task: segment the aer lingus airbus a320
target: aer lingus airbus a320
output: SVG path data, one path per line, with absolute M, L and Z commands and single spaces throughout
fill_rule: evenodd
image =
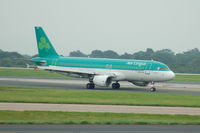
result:
M 95 58 L 63 57 L 58 55 L 50 41 L 45 33 L 41 27 L 35 27 L 35 31 L 36 35 L 38 51 L 38 57 L 31 59 L 37 66 L 40 69 L 57 72 L 70 75 L 77 75 L 81 77 L 90 79 L 88 84 L 87 82 L 86 88 L 94 90 L 95 86 L 107 87 L 112 84 L 112 88 L 115 89 L 121 88 L 120 87 L 119 81 L 127 81 L 132 83 L 138 86 L 145 86 L 150 85 L 150 91 L 156 91 L 156 88 L 154 86 L 154 82 L 158 82 L 167 81 L 173 79 L 175 75 L 169 68 L 168 66 L 160 62 L 149 60 L 135 60 L 115 59 Z

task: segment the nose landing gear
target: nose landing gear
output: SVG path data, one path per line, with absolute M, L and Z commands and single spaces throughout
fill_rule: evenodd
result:
M 155 92 L 156 91 L 155 84 L 153 81 L 151 82 L 150 83 L 150 92 Z
M 151 93 L 152 92 L 155 92 L 156 90 L 156 88 L 152 88 L 154 87 L 150 88 Z

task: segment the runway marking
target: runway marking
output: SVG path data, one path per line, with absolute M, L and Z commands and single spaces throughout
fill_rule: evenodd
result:
M 186 107 L 168 107 L 148 106 L 134 106 L 114 105 L 98 105 L 78 104 L 54 104 L 34 103 L 0 103 L 0 110 L 7 110 L 24 111 L 28 111 L 32 110 L 39 111 L 55 111 L 74 112 L 102 112 L 121 113 L 138 113 L 157 114 L 175 114 L 194 115 L 200 115 L 200 108 Z

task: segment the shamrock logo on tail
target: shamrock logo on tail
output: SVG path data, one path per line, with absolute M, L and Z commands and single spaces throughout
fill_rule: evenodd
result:
M 41 37 L 40 40 L 39 44 L 39 48 L 40 50 L 45 49 L 43 50 L 48 51 L 50 48 L 50 44 L 47 42 L 45 37 Z

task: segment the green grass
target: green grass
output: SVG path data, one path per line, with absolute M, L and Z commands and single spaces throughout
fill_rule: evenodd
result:
M 101 113 L 73 112 L 58 112 L 38 111 L 0 111 L 0 124 L 200 124 L 200 116 L 180 115 L 169 115 L 147 114 L 135 114 L 131 113 L 127 114 L 119 113 Z
M 199 82 L 200 84 L 200 75 L 176 75 L 175 79 L 171 81 L 178 82 Z
M 0 102 L 16 102 L 37 103 L 64 103 L 85 104 L 103 104 L 124 105 L 137 105 L 158 106 L 181 106 L 196 107 L 200 107 L 200 96 L 196 95 L 174 94 L 151 93 L 141 92 L 131 92 L 109 91 L 87 90 L 68 90 L 46 89 L 30 88 L 14 87 L 0 87 Z
M 68 77 L 54 72 L 52 72 L 42 70 L 26 69 L 18 69 L 4 68 L 0 68 L 0 76 L 17 77 L 15 76 L 20 77 L 37 77 L 52 78 L 65 78 Z

